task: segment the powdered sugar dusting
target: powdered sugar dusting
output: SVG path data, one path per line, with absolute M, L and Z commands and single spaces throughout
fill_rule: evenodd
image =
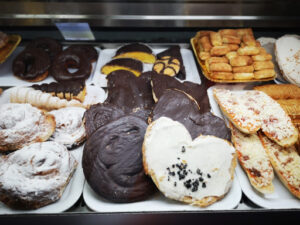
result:
M 56 129 L 50 140 L 52 140 L 65 145 L 68 148 L 80 141 L 84 138 L 86 134 L 84 125 L 83 124 L 82 120 L 85 109 L 80 107 L 68 107 L 57 110 L 51 111 L 50 114 L 54 115 L 56 122 Z
M 55 201 L 60 197 L 61 189 L 66 183 L 77 165 L 76 161 L 63 145 L 49 141 L 50 142 L 35 143 L 25 147 L 6 156 L 0 166 L 0 194 L 7 191 L 12 192 L 12 194 L 22 199 L 27 200 L 35 199 L 39 196 L 44 199 L 46 198 Z
M 46 122 L 46 118 L 44 114 L 37 108 L 33 107 L 29 104 L 24 104 L 8 103 L 0 106 L 0 145 L 4 146 L 10 144 L 16 145 L 29 143 L 34 140 L 38 137 L 43 136 L 48 133 L 49 129 L 51 129 L 50 125 Z

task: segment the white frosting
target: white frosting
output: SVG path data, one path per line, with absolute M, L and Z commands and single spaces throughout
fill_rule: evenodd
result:
M 67 101 L 66 99 L 61 99 L 48 93 L 45 93 L 39 90 L 36 90 L 32 88 L 28 87 L 20 87 L 12 89 L 10 96 L 10 102 L 15 103 L 29 103 L 34 106 L 45 109 L 50 110 L 57 109 L 65 107 L 73 106 L 77 106 L 79 107 L 83 105 L 77 100 L 72 99 L 71 101 Z
M 165 117 L 161 117 L 153 123 L 150 129 L 145 137 L 144 144 L 145 149 L 144 158 L 148 167 L 148 171 L 154 173 L 159 186 L 159 190 L 164 193 L 167 197 L 174 199 L 181 200 L 186 196 L 190 196 L 195 200 L 200 200 L 206 197 L 216 196 L 219 197 L 228 192 L 232 182 L 230 170 L 235 150 L 231 144 L 222 139 L 211 136 L 200 136 L 193 141 L 189 133 L 182 124 Z M 172 165 L 180 163 L 186 164 L 186 171 L 188 172 L 184 179 L 180 180 L 177 173 L 178 167 L 173 168 Z M 193 186 L 188 188 L 183 184 L 189 180 L 194 181 L 199 180 L 200 175 L 197 173 L 197 169 L 201 170 L 203 182 L 199 182 L 197 190 L 192 191 Z M 168 168 L 175 174 L 170 176 Z M 205 183 L 205 187 L 202 187 L 203 183 Z M 183 153 L 183 145 L 185 149 Z M 174 185 L 176 181 L 176 186 Z
M 44 199 L 47 198 L 53 201 L 57 200 L 60 196 L 62 187 L 64 187 L 70 176 L 73 172 L 77 165 L 77 162 L 64 146 L 55 142 L 48 141 L 50 142 L 36 143 L 32 144 L 10 154 L 5 158 L 0 166 L 0 195 L 2 190 L 7 190 L 14 193 L 21 198 L 27 200 L 35 199 L 39 196 Z
M 52 127 L 47 123 L 45 123 L 46 116 L 38 109 L 28 104 L 7 103 L 0 106 L 0 145 L 4 146 L 9 144 L 13 144 L 15 145 L 29 143 L 34 140 L 38 137 L 46 135 Z
M 85 109 L 80 107 L 67 107 L 57 110 L 51 111 L 50 114 L 54 115 L 56 122 L 56 129 L 50 140 L 52 140 L 65 145 L 65 146 L 69 148 L 73 146 L 71 145 L 77 144 L 84 138 L 86 134 L 84 125 L 83 124 L 82 120 Z
M 277 61 L 280 68 L 285 78 L 287 79 L 292 83 L 296 84 L 300 87 L 300 37 L 296 35 L 286 35 L 276 40 L 275 44 Z

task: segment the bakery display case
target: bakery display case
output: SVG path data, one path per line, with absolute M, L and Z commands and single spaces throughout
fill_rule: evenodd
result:
M 300 29 L 299 2 L 295 0 L 246 0 L 208 0 L 173 1 L 143 0 L 139 1 L 123 0 L 25 1 L 1 1 L 0 16 L 0 167 L 0 224 L 51 224 L 55 223 L 92 224 L 128 224 L 199 223 L 264 224 L 268 222 L 297 221 L 300 211 L 300 183 L 299 129 L 300 101 L 299 76 Z

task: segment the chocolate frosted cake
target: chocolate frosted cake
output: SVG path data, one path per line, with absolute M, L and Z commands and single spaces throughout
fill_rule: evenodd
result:
M 134 43 L 126 45 L 123 46 L 118 49 L 114 58 L 131 58 L 139 60 L 143 62 L 144 63 L 154 63 L 155 61 L 155 57 L 152 52 L 151 48 L 143 44 L 139 43 Z
M 139 77 L 143 70 L 143 65 L 141 61 L 129 58 L 118 58 L 112 60 L 106 64 L 101 68 L 101 73 L 104 74 L 108 75 L 113 72 L 115 71 L 122 70 L 130 71 L 132 73 L 136 76 Z
M 190 133 L 193 139 L 194 139 L 200 135 L 211 135 L 225 139 L 230 140 L 230 130 L 226 126 L 224 121 L 220 118 L 215 116 L 209 112 L 202 114 L 200 113 L 198 104 L 196 102 L 192 97 L 181 91 L 175 90 L 166 90 L 162 96 L 159 99 L 153 110 L 150 121 L 154 121 L 161 117 L 168 117 L 183 124 L 187 129 Z
M 133 202 L 143 200 L 145 199 L 154 193 L 156 189 L 150 178 L 146 176 L 143 169 L 142 156 L 142 146 L 147 126 L 147 123 L 143 120 L 134 116 L 124 116 L 97 129 L 88 139 L 84 148 L 83 155 L 82 164 L 85 177 L 88 183 L 95 192 L 104 198 L 114 202 Z
M 173 46 L 166 50 L 158 54 L 157 55 L 157 60 L 153 66 L 153 70 L 159 73 L 170 76 L 175 76 L 179 78 L 180 79 L 186 79 L 186 74 L 185 69 L 180 51 L 180 47 L 178 45 L 174 46 Z

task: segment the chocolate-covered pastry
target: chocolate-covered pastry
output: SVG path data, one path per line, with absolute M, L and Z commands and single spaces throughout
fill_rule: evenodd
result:
M 17 77 L 23 80 L 34 82 L 40 81 L 45 79 L 48 75 L 48 71 L 50 67 L 50 59 L 48 55 L 44 50 L 37 48 L 27 48 L 19 54 L 14 60 L 12 66 L 13 74 Z
M 88 139 L 91 136 L 94 131 L 112 121 L 115 120 L 120 117 L 125 115 L 125 112 L 118 107 L 112 104 L 106 103 L 99 103 L 94 105 L 93 105 L 85 112 L 84 117 L 84 122 L 87 135 Z
M 180 69 L 179 70 L 176 74 L 176 78 L 177 77 L 180 79 L 186 79 L 186 73 L 182 57 L 180 51 L 180 47 L 177 45 L 175 45 L 164 51 L 158 54 L 157 55 L 157 59 L 160 60 L 169 59 L 170 65 L 165 66 L 165 68 L 169 68 L 165 71 L 168 72 L 169 71 L 171 70 L 170 67 L 175 67 L 170 64 L 172 62 L 180 65 Z M 176 63 L 178 62 L 173 59 L 177 59 L 179 63 Z M 157 71 L 155 72 L 162 73 Z M 164 75 L 165 73 L 162 72 Z M 167 73 L 165 74 L 168 75 Z M 170 58 L 167 58 L 168 57 Z
M 86 90 L 85 86 L 82 82 L 76 81 L 71 81 L 67 82 L 59 83 L 55 82 L 49 83 L 31 85 L 36 90 L 40 90 L 43 92 L 49 93 L 53 96 L 56 96 L 62 99 L 68 99 L 66 100 L 76 99 L 82 102 L 84 101 Z
M 54 79 L 60 82 L 67 81 L 82 81 L 86 80 L 90 76 L 92 68 L 92 65 L 89 59 L 84 55 L 80 52 L 74 51 L 68 51 L 64 50 L 66 51 L 61 52 L 54 60 L 51 67 L 50 72 Z M 69 72 L 68 68 L 76 68 L 79 69 L 75 72 Z
M 56 40 L 51 38 L 47 38 L 41 37 L 42 38 L 38 38 L 30 42 L 26 47 L 27 48 L 38 48 L 44 50 L 49 56 L 52 62 L 56 56 L 62 51 L 62 45 Z
M 90 60 L 90 62 L 96 62 L 98 58 L 98 54 L 96 50 L 93 46 L 89 45 L 70 45 L 65 51 L 75 52 L 74 51 L 78 52 L 82 54 Z
M 152 52 L 151 48 L 143 44 L 139 43 L 134 43 L 126 45 L 125 45 L 121 47 L 118 49 L 114 58 L 131 58 L 139 60 L 145 63 L 154 63 L 156 58 L 155 57 L 152 53 Z
M 191 96 L 197 101 L 198 105 L 200 105 L 203 98 L 201 90 L 201 85 L 191 82 L 187 81 L 183 82 L 183 83 L 172 77 L 162 75 L 154 73 L 152 73 L 151 76 L 151 81 L 153 93 L 154 100 L 157 101 L 163 94 L 166 89 L 177 89 L 183 91 Z
M 107 78 L 108 82 L 107 86 L 108 92 L 108 96 L 106 102 L 114 105 L 123 110 L 127 114 L 134 113 L 138 115 L 147 115 L 147 110 L 149 113 L 155 103 L 152 96 L 152 91 L 150 82 L 150 78 L 149 72 L 143 74 L 139 77 L 135 77 L 131 72 L 123 70 L 118 70 L 120 71 L 115 71 L 110 74 Z
M 202 114 L 199 111 L 199 107 L 194 99 L 185 93 L 181 91 L 175 90 L 166 90 L 162 96 L 159 99 L 153 110 L 150 120 L 154 121 L 155 120 L 161 117 L 168 117 L 183 124 L 187 129 L 190 133 L 193 139 L 199 136 L 200 134 L 205 135 L 211 135 L 225 139 L 230 140 L 230 130 L 226 126 L 224 121 L 220 118 L 215 116 L 209 112 Z
M 144 173 L 142 159 L 142 146 L 147 125 L 147 123 L 138 117 L 130 116 L 124 116 L 97 129 L 88 139 L 84 148 L 83 155 L 82 164 L 85 177 L 88 183 L 95 192 L 101 196 L 113 202 L 130 202 L 139 201 L 145 199 L 154 193 L 155 187 L 151 180 Z
M 101 69 L 101 73 L 104 74 L 108 75 L 113 72 L 116 71 L 120 70 L 124 70 L 132 72 L 134 75 L 138 77 L 142 73 L 143 69 L 143 65 L 141 61 L 129 58 L 117 58 L 119 59 L 114 59 L 104 65 Z

